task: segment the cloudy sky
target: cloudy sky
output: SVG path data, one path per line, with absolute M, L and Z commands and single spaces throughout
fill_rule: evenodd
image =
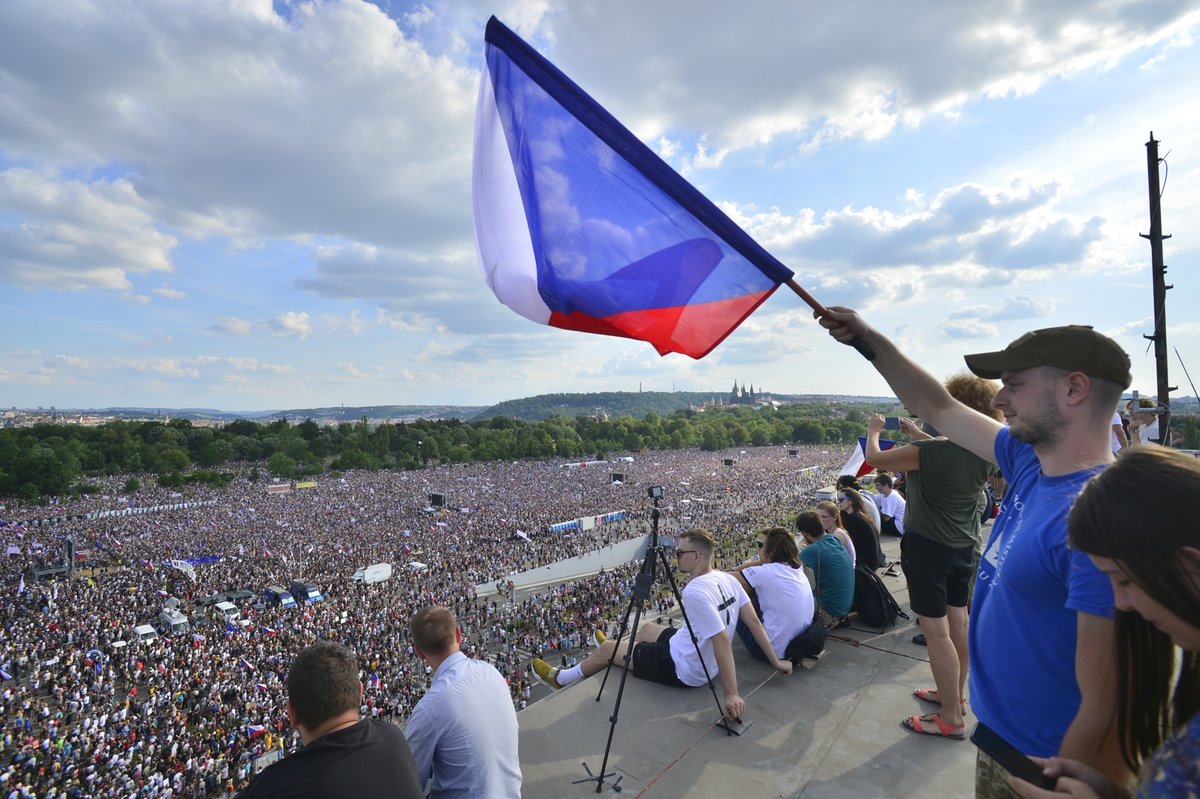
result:
M 827 338 L 795 295 L 782 289 L 705 360 L 659 356 L 647 344 L 540 327 L 505 309 L 490 295 L 476 263 L 470 204 L 471 141 L 485 21 L 493 12 L 559 66 L 786 264 L 821 302 L 856 307 L 939 377 L 960 369 L 962 353 L 1000 348 L 1027 329 L 1067 323 L 1091 324 L 1120 340 L 1134 360 L 1135 388 L 1154 393 L 1151 274 L 1145 144 L 1151 130 L 1161 143 L 1168 282 L 1168 343 L 1199 378 L 1200 360 L 1200 0 L 1092 0 L 1088 2 L 762 2 L 737 6 L 705 0 L 442 2 L 235 0 L 7 0 L 0 4 L 0 407 L 137 405 L 252 410 L 340 404 L 484 404 L 538 393 L 610 390 L 726 390 L 735 380 L 776 392 L 889 393 L 858 355 Z M 1172 351 L 1171 380 L 1192 394 Z

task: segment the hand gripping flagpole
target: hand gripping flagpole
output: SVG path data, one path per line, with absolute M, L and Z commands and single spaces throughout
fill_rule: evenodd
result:
M 791 278 L 785 282 L 796 294 L 820 316 L 828 317 L 831 313 L 795 280 Z M 874 361 L 876 354 L 862 339 L 856 336 L 848 344 L 855 349 L 868 361 Z

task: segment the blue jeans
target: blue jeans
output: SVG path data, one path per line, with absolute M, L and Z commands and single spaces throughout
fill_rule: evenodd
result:
M 755 640 L 751 632 L 748 627 L 744 622 L 739 620 L 736 627 L 736 632 L 743 645 L 752 657 L 764 663 L 770 663 L 769 659 Z
M 752 657 L 762 662 L 767 663 L 771 662 L 767 655 L 763 651 L 753 636 L 747 625 L 739 619 L 736 628 L 736 633 L 746 649 Z M 753 593 L 751 597 L 753 607 L 760 620 L 762 619 L 762 613 L 757 594 Z

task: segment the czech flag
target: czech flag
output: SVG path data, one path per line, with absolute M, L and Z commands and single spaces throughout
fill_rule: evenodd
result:
M 245 727 L 246 735 L 251 739 L 257 738 L 266 734 L 266 726 L 259 724 L 252 724 Z
M 649 341 L 662 355 L 675 351 L 699 359 L 711 351 L 794 273 L 783 266 L 573 82 L 494 17 L 488 21 L 485 36 L 485 61 L 477 105 L 473 173 L 473 206 L 478 259 L 488 285 L 503 304 L 532 321 L 561 328 Z
M 858 437 L 857 445 L 838 475 L 852 475 L 857 478 L 865 475 L 873 471 L 874 467 L 867 463 L 865 457 L 866 437 Z M 885 451 L 896 446 L 896 441 L 880 439 L 880 450 Z

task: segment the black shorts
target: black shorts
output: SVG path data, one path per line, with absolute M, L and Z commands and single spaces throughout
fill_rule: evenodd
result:
M 639 678 L 670 686 L 688 687 L 678 679 L 670 650 L 669 642 L 672 636 L 678 632 L 678 628 L 668 628 L 661 633 L 655 642 L 645 642 L 636 644 L 633 653 L 632 665 L 634 675 Z
M 901 539 L 901 566 L 907 581 L 911 608 L 916 614 L 929 618 L 940 618 L 946 615 L 948 606 L 964 608 L 968 605 L 971 585 L 976 563 L 974 547 L 950 548 L 911 531 Z

